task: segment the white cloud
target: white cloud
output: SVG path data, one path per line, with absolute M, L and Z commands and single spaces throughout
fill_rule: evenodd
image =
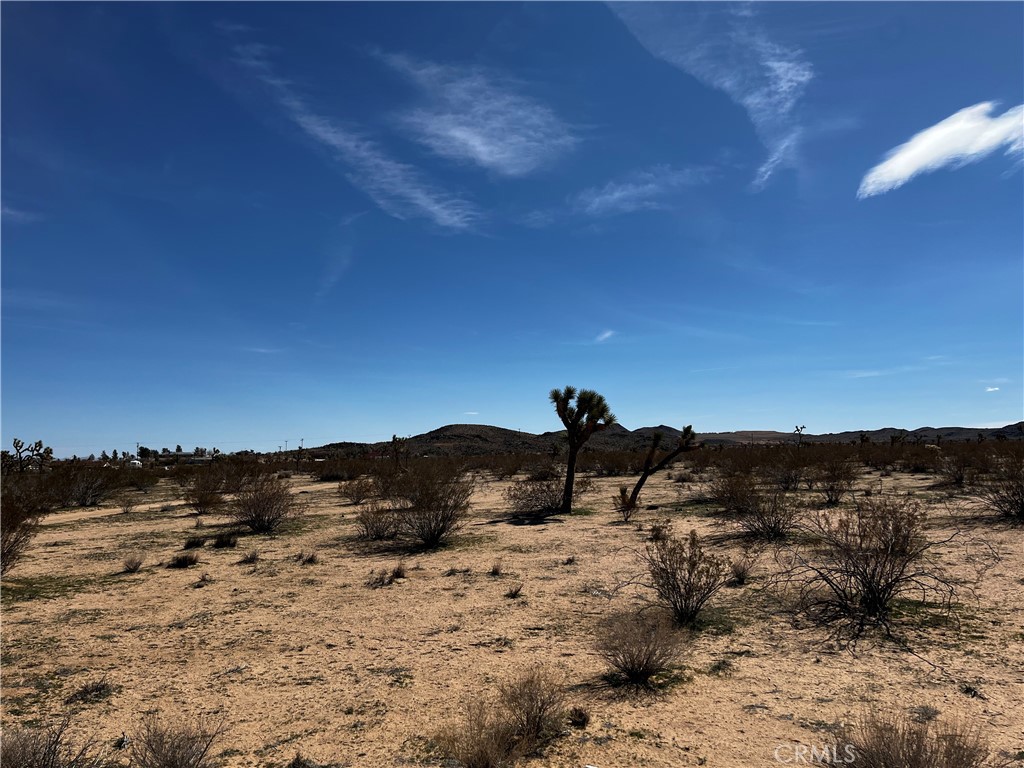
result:
M 578 211 L 593 216 L 611 215 L 646 210 L 667 208 L 666 199 L 673 191 L 683 187 L 706 183 L 710 175 L 706 169 L 673 169 L 667 166 L 657 166 L 633 174 L 625 179 L 607 182 L 603 187 L 591 187 L 578 194 L 572 206 Z
M 440 156 L 460 162 L 469 162 L 504 176 L 523 176 L 543 168 L 578 143 L 569 128 L 550 108 L 523 94 L 521 84 L 477 68 L 459 68 L 418 61 L 402 55 L 384 55 L 383 60 L 416 83 L 424 92 L 427 103 L 402 115 L 401 121 L 419 141 Z
M 987 393 L 1000 391 L 1000 387 L 986 387 L 985 391 L 987 392 Z
M 909 141 L 889 151 L 884 161 L 870 170 L 865 176 L 856 195 L 862 199 L 890 191 L 903 185 L 919 174 L 934 171 L 944 167 L 958 168 L 982 159 L 1005 145 L 1007 155 L 1024 155 L 1024 105 L 1014 107 L 997 116 L 990 116 L 997 105 L 993 102 L 983 102 L 962 110 L 913 136 Z
M 600 343 L 604 342 L 608 340 L 615 335 L 615 331 L 611 330 L 605 330 L 598 335 L 595 339 L 595 343 Z
M 4 220 L 16 223 L 33 223 L 41 220 L 42 216 L 36 213 L 16 209 L 3 205 L 0 209 L 0 214 Z
M 314 295 L 315 300 L 320 301 L 326 297 L 352 264 L 352 252 L 350 246 L 344 246 L 336 251 L 328 260 L 321 275 L 318 287 Z
M 467 411 L 463 413 L 463 415 L 474 416 L 480 415 L 479 414 L 479 412 L 475 411 Z
M 761 140 L 769 151 L 769 156 L 758 170 L 754 182 L 755 188 L 762 188 L 778 169 L 796 165 L 802 131 L 796 115 L 798 105 L 808 85 L 814 78 L 814 69 L 799 48 L 786 46 L 772 39 L 758 23 L 753 6 L 742 6 L 737 10 L 723 4 L 675 3 L 631 3 L 614 3 L 610 6 L 631 33 L 652 55 L 685 71 L 706 85 L 722 91 L 746 110 Z
M 272 49 L 257 43 L 235 46 L 235 60 L 255 73 L 264 84 L 269 87 L 289 118 L 309 137 L 335 153 L 350 169 L 347 179 L 366 193 L 388 214 L 401 220 L 414 217 L 426 217 L 443 228 L 468 229 L 480 215 L 473 204 L 438 188 L 424 179 L 417 168 L 393 159 L 375 143 L 358 132 L 316 113 L 294 89 L 289 81 L 278 76 L 266 57 Z

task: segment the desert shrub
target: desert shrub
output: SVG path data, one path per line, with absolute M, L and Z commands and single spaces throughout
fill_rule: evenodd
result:
M 307 552 L 303 551 L 296 554 L 295 560 L 302 565 L 314 565 L 319 564 L 319 556 L 315 551 Z
M 362 476 L 339 484 L 339 495 L 354 505 L 360 505 L 374 494 L 376 486 L 373 480 L 370 477 Z
M 508 599 L 518 599 L 521 595 L 524 586 L 523 582 L 516 582 L 509 587 L 503 596 Z
M 466 708 L 466 719 L 461 726 L 449 725 L 435 739 L 443 753 L 466 768 L 510 768 L 522 757 L 537 751 L 559 735 L 566 715 L 563 685 L 551 674 L 541 668 L 534 668 L 513 679 L 499 685 L 496 698 L 479 696 L 470 701 Z
M 955 448 L 951 446 L 937 455 L 935 468 L 940 477 L 948 484 L 956 488 L 962 488 L 966 485 L 974 485 L 983 469 L 977 455 L 970 451 L 963 448 Z
M 36 535 L 42 517 L 51 511 L 50 500 L 35 477 L 22 477 L 9 474 L 3 477 L 2 490 L 0 497 L 0 574 L 5 574 L 25 555 L 32 538 Z
M 375 471 L 382 462 L 369 459 L 349 458 L 334 458 L 321 463 L 320 462 L 314 474 L 320 482 L 346 482 Z
M 223 494 L 223 476 L 212 469 L 203 469 L 192 474 L 183 490 L 183 498 L 187 505 L 198 515 L 208 514 L 214 512 L 225 504 L 225 498 Z
M 487 700 L 479 698 L 467 703 L 465 720 L 461 727 L 449 726 L 442 731 L 436 739 L 441 751 L 464 768 L 512 768 L 521 753 L 513 724 Z
M 737 522 L 746 533 L 756 538 L 768 540 L 780 540 L 789 536 L 796 526 L 797 512 L 786 493 L 782 491 L 764 491 L 756 490 L 745 499 L 746 506 L 739 511 Z
M 977 492 L 977 495 L 987 507 L 1012 521 L 1024 524 L 1024 451 L 1018 451 L 1001 457 L 993 463 L 990 476 Z
M 465 522 L 473 489 L 473 481 L 467 478 L 461 467 L 453 463 L 438 461 L 412 463 L 405 473 L 397 478 L 391 492 L 393 500 L 404 507 L 396 510 L 400 532 L 423 548 L 432 549 L 445 543 Z
M 669 671 L 680 657 L 680 639 L 669 623 L 658 618 L 633 614 L 620 614 L 606 621 L 597 634 L 596 650 L 609 666 L 608 679 L 614 683 L 623 683 L 636 686 L 650 686 L 652 679 Z
M 221 532 L 216 535 L 213 541 L 213 547 L 218 549 L 223 548 L 233 548 L 237 546 L 238 539 L 237 534 L 229 532 Z
M 891 612 L 894 602 L 903 595 L 912 594 L 922 599 L 936 598 L 948 609 L 955 595 L 952 583 L 943 577 L 931 555 L 931 550 L 941 542 L 929 542 L 924 533 L 925 514 L 917 501 L 905 496 L 874 496 L 858 500 L 854 508 L 840 510 L 831 514 L 819 513 L 809 529 L 818 541 L 814 558 L 796 549 L 792 565 L 786 569 L 785 579 L 796 578 L 800 610 L 818 623 L 835 626 L 839 633 L 856 638 L 872 625 L 891 631 Z
M 565 694 L 561 682 L 551 673 L 541 667 L 533 667 L 514 679 L 499 685 L 499 698 L 504 710 L 513 726 L 518 740 L 525 752 L 531 752 L 559 735 L 565 715 Z
M 206 539 L 204 536 L 192 536 L 187 539 L 183 545 L 183 549 L 187 550 L 201 548 L 205 547 Z
M 955 723 L 913 720 L 903 715 L 873 713 L 846 729 L 842 735 L 847 745 L 855 755 L 855 765 L 865 768 L 983 768 L 994 765 L 990 760 L 992 752 L 979 729 Z
M 780 490 L 786 492 L 792 491 L 797 489 L 803 477 L 805 470 L 804 462 L 801 457 L 800 451 L 791 449 L 785 449 L 771 456 L 764 468 L 764 474 L 767 480 L 773 484 Z
M 530 477 L 513 483 L 504 491 L 504 497 L 510 509 L 514 514 L 521 515 L 541 516 L 557 514 L 560 508 L 565 485 L 564 475 L 556 471 L 553 476 L 547 476 L 543 479 L 534 479 Z M 577 503 L 581 497 L 592 489 L 593 485 L 591 478 L 577 476 L 574 483 L 573 494 L 573 504 Z
M 126 555 L 123 561 L 123 568 L 125 573 L 137 573 L 141 568 L 144 562 L 144 558 L 140 555 L 136 553 Z
M 590 724 L 591 716 L 588 710 L 579 706 L 575 706 L 570 708 L 567 714 L 567 720 L 572 727 L 581 730 L 586 728 Z
M 46 479 L 47 488 L 56 506 L 62 507 L 81 506 L 85 507 L 98 505 L 119 487 L 118 472 L 110 468 L 86 465 L 74 462 L 67 463 L 61 462 Z
M 80 745 L 72 745 L 68 732 L 71 722 L 68 717 L 57 725 L 46 729 L 27 729 L 19 727 L 5 728 L 0 743 L 0 764 L 17 768 L 115 768 L 117 764 L 99 754 L 93 742 L 88 741 Z
M 366 586 L 376 589 L 389 586 L 395 583 L 397 580 L 406 578 L 406 565 L 401 561 L 390 569 L 385 568 L 372 570 L 366 582 Z
M 129 491 L 123 490 L 115 496 L 115 502 L 123 514 L 130 514 L 135 510 L 136 504 L 135 496 Z
M 619 486 L 619 495 L 615 500 L 615 506 L 620 515 L 624 523 L 629 523 L 632 519 L 639 506 L 639 498 L 634 502 L 630 495 L 630 490 L 628 486 Z
M 256 462 L 239 457 L 227 457 L 219 459 L 214 470 L 219 474 L 221 482 L 221 492 L 226 493 L 236 493 L 250 483 L 257 477 L 268 472 L 267 467 Z
M 729 562 L 729 567 L 730 577 L 727 585 L 735 587 L 742 586 L 749 581 L 751 573 L 756 562 L 756 558 L 746 554 Z
M 272 533 L 278 530 L 282 525 L 300 514 L 300 508 L 287 483 L 278 479 L 272 475 L 264 475 L 256 478 L 243 487 L 236 496 L 229 513 L 234 521 L 248 527 L 256 533 Z
M 500 480 L 507 480 L 518 474 L 522 469 L 524 462 L 524 457 L 514 454 L 503 454 L 494 456 L 488 457 L 485 464 L 485 468 L 491 471 L 495 479 Z
M 65 700 L 65 704 L 89 704 L 98 702 L 111 696 L 117 691 L 116 687 L 107 681 L 105 677 L 101 679 L 89 682 L 84 684 L 71 694 Z
M 372 503 L 365 508 L 359 510 L 356 515 L 357 534 L 359 538 L 373 541 L 390 540 L 396 538 L 399 532 L 399 522 L 398 515 L 388 506 L 378 503 Z
M 581 464 L 582 469 L 593 471 L 597 476 L 612 477 L 639 474 L 642 469 L 645 456 L 645 452 L 629 451 L 602 451 L 583 454 Z
M 725 561 L 705 551 L 700 544 L 695 530 L 691 530 L 687 540 L 681 540 L 669 534 L 665 539 L 649 543 L 641 557 L 647 568 L 650 580 L 649 587 L 654 590 L 658 600 L 670 609 L 676 623 L 684 626 L 694 624 L 700 612 L 713 596 L 724 587 L 727 580 Z
M 723 507 L 724 511 L 730 513 L 736 513 L 750 508 L 753 504 L 752 499 L 758 492 L 757 478 L 751 474 L 735 472 L 718 474 L 709 484 L 709 496 L 714 502 Z
M 671 533 L 671 522 L 668 520 L 652 523 L 647 537 L 650 542 L 662 542 L 667 540 Z M 640 528 L 638 524 L 638 529 Z
M 254 564 L 258 562 L 260 557 L 258 550 L 251 550 L 246 552 L 240 560 L 238 564 Z
M 162 722 L 157 716 L 150 716 L 143 720 L 140 730 L 131 743 L 132 764 L 141 768 L 211 768 L 216 763 L 210 752 L 214 744 L 226 730 L 223 721 L 217 722 L 202 717 L 193 723 L 179 722 Z
M 170 568 L 181 569 L 195 566 L 199 561 L 199 556 L 194 553 L 191 552 L 183 554 L 175 555 L 169 562 L 167 567 Z
M 842 499 L 852 488 L 857 476 L 855 464 L 843 453 L 836 451 L 825 454 L 814 470 L 815 478 L 819 493 L 824 497 L 824 503 L 828 506 L 838 505 Z
M 489 571 L 489 575 L 493 577 L 500 577 L 503 573 L 503 564 L 500 559 L 493 562 L 491 567 Z

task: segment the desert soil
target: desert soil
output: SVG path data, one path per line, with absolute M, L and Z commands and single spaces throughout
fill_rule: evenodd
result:
M 705 628 L 688 640 L 678 680 L 657 694 L 629 695 L 601 683 L 605 665 L 593 647 L 594 627 L 609 614 L 639 606 L 649 593 L 628 583 L 643 572 L 638 558 L 652 523 L 669 519 L 677 533 L 695 529 L 713 551 L 731 559 L 741 556 L 745 543 L 711 505 L 699 503 L 701 483 L 676 484 L 663 474 L 650 480 L 635 523 L 623 524 L 610 503 L 621 479 L 599 479 L 581 503 L 587 512 L 537 525 L 512 525 L 505 516 L 504 482 L 480 478 L 473 500 L 472 518 L 452 545 L 435 552 L 405 556 L 356 542 L 353 506 L 341 500 L 333 483 L 316 483 L 298 475 L 290 481 L 309 508 L 300 522 L 276 536 L 241 535 L 236 549 L 199 548 L 200 564 L 184 571 L 165 567 L 189 536 L 227 530 L 227 518 L 204 516 L 201 528 L 165 479 L 129 514 L 111 506 L 53 514 L 4 586 L 2 621 L 2 724 L 46 725 L 72 712 L 74 734 L 111 744 L 122 732 L 133 733 L 147 712 L 178 719 L 204 714 L 224 719 L 229 728 L 214 750 L 226 766 L 283 766 L 299 752 L 317 762 L 349 766 L 442 765 L 429 740 L 444 724 L 460 719 L 463 703 L 536 664 L 563 678 L 571 700 L 592 715 L 585 730 L 572 730 L 528 766 L 772 766 L 793 755 L 793 746 L 829 744 L 828 727 L 877 709 L 936 708 L 941 720 L 957 720 L 981 726 L 995 749 L 1014 756 L 1024 749 L 1024 533 L 987 516 L 970 500 L 948 500 L 927 476 L 884 478 L 868 473 L 859 486 L 912 491 L 929 505 L 929 537 L 960 534 L 937 552 L 944 568 L 963 583 L 956 623 L 923 619 L 907 631 L 911 649 L 872 637 L 852 649 L 836 650 L 821 629 L 794 624 L 768 582 L 777 560 L 769 547 L 760 554 L 750 583 L 718 593 Z M 64 704 L 73 692 L 102 678 L 114 686 L 114 694 L 93 704 Z M 391 567 L 404 558 L 408 577 L 382 589 L 365 585 L 371 570 Z M 145 558 L 140 573 L 121 574 L 123 557 L 134 552 Z M 302 565 L 296 555 L 316 551 L 319 563 Z M 238 563 L 253 548 L 260 553 L 255 566 Z M 512 585 L 522 582 L 519 598 L 505 597 Z M 488 573 L 500 560 L 502 575 Z

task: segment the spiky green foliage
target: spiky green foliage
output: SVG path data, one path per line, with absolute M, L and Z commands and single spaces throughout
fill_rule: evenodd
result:
M 593 390 L 584 389 L 577 391 L 573 386 L 567 386 L 564 390 L 552 389 L 548 396 L 567 431 L 568 452 L 565 485 L 560 511 L 563 515 L 571 513 L 576 462 L 580 449 L 590 438 L 596 432 L 604 429 L 615 422 L 615 418 L 603 396 Z

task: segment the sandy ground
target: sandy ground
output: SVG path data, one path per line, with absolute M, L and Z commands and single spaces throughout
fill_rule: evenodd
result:
M 723 590 L 713 603 L 712 622 L 688 642 L 681 680 L 657 695 L 627 696 L 600 684 L 605 667 L 593 647 L 593 631 L 604 615 L 639 604 L 641 590 L 615 587 L 642 572 L 637 558 L 648 532 L 620 522 L 610 503 L 620 479 L 602 479 L 581 503 L 593 513 L 526 526 L 504 521 L 503 483 L 481 479 L 474 496 L 472 518 L 455 542 L 441 551 L 405 557 L 408 578 L 376 590 L 365 584 L 369 571 L 397 564 L 399 553 L 374 551 L 354 541 L 353 506 L 337 497 L 336 485 L 291 479 L 309 509 L 302 522 L 278 536 L 241 536 L 237 549 L 202 548 L 200 565 L 183 571 L 164 567 L 189 536 L 225 530 L 225 518 L 207 517 L 201 529 L 165 480 L 129 514 L 110 507 L 53 514 L 3 589 L 2 660 L 3 724 L 46 724 L 75 712 L 74 731 L 110 744 L 124 731 L 132 734 L 145 714 L 223 716 L 230 728 L 214 750 L 228 766 L 283 765 L 299 751 L 314 760 L 348 766 L 442 765 L 429 740 L 441 725 L 459 719 L 462 702 L 539 663 L 563 677 L 572 700 L 592 715 L 586 730 L 573 730 L 529 766 L 772 766 L 794 755 L 793 746 L 828 744 L 827 726 L 874 708 L 935 707 L 943 719 L 957 719 L 983 726 L 994 748 L 1014 756 L 1024 749 L 1024 531 L 969 513 L 971 502 L 946 503 L 931 477 L 882 478 L 884 487 L 910 489 L 930 504 L 929 535 L 939 540 L 958 528 L 961 535 L 938 551 L 944 567 L 964 582 L 958 625 L 942 623 L 912 631 L 912 653 L 887 642 L 865 641 L 854 650 L 835 650 L 820 629 L 795 627 L 766 586 L 776 560 L 764 551 L 748 586 Z M 669 518 L 678 532 L 695 528 L 718 554 L 736 558 L 744 548 L 732 524 L 691 500 L 701 484 L 678 485 L 659 474 L 648 483 L 640 524 Z M 65 705 L 65 699 L 85 684 L 104 678 L 117 690 L 97 703 Z M 139 574 L 122 574 L 122 559 L 132 551 L 146 558 Z M 238 564 L 244 551 L 259 550 L 257 565 Z M 302 566 L 295 557 L 313 550 L 320 563 Z M 504 595 L 518 581 L 524 585 L 518 600 Z M 860 485 L 878 487 L 878 474 L 863 476 Z M 488 574 L 500 559 L 502 575 Z

